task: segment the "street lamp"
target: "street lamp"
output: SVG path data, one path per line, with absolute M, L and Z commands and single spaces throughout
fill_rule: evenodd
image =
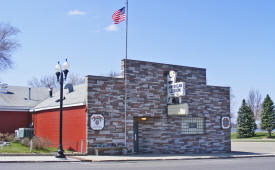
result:
M 58 63 L 55 67 L 56 71 L 57 81 L 59 82 L 60 86 L 60 121 L 59 138 L 59 146 L 57 152 L 56 158 L 65 158 L 63 147 L 62 142 L 62 128 L 63 106 L 63 84 L 64 80 L 66 80 L 68 72 L 69 72 L 69 65 L 66 58 L 66 60 L 63 64 L 62 69 L 59 62 Z M 63 73 L 65 77 L 63 79 Z

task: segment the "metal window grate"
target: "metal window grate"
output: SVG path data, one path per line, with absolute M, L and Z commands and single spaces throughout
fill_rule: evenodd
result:
M 200 117 L 183 117 L 182 120 L 182 134 L 204 134 L 204 118 Z

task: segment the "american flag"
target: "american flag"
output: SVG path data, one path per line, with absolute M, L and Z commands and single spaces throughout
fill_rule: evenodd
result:
M 125 20 L 126 16 L 125 9 L 125 7 L 124 7 L 120 9 L 115 12 L 112 16 L 112 18 L 114 22 L 114 24 L 117 24 Z

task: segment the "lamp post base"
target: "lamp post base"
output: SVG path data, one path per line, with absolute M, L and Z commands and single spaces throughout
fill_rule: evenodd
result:
M 66 158 L 66 156 L 64 154 L 64 149 L 63 151 L 62 147 L 58 146 L 60 147 L 58 148 L 56 158 Z

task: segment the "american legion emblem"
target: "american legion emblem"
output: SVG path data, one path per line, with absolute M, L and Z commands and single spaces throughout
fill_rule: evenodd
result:
M 93 114 L 90 118 L 90 125 L 93 130 L 102 130 L 104 127 L 104 116 L 101 114 Z
M 230 118 L 228 117 L 222 117 L 222 121 L 221 119 L 222 125 L 222 129 L 229 129 L 230 127 Z

